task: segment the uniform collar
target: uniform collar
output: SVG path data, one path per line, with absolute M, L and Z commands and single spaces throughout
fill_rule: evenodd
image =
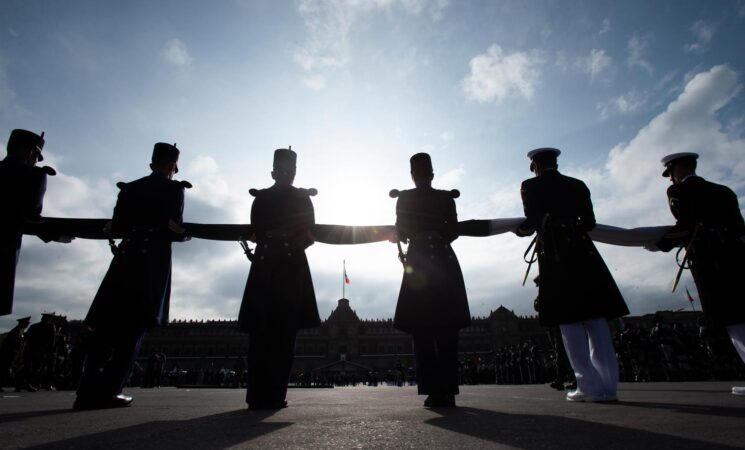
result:
M 691 174 L 687 176 L 681 181 L 681 184 L 686 182 L 687 180 L 692 179 L 699 178 L 701 177 L 696 174 Z

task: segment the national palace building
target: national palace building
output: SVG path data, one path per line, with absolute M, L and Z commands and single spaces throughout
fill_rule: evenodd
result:
M 299 331 L 296 342 L 295 360 L 292 373 L 335 372 L 367 372 L 371 370 L 383 372 L 398 366 L 410 367 L 414 365 L 412 342 L 410 335 L 397 330 L 393 325 L 393 320 L 364 320 L 359 318 L 347 298 L 342 298 L 326 320 L 318 327 Z M 147 334 L 140 355 L 141 362 L 157 351 L 167 354 L 169 367 L 176 365 L 183 370 L 224 367 L 231 368 L 238 359 L 245 357 L 248 346 L 248 335 L 237 331 L 237 322 L 229 320 L 203 321 L 173 321 L 167 327 L 157 328 Z M 471 326 L 460 330 L 459 350 L 461 354 L 489 355 L 506 345 L 517 345 L 527 342 L 547 344 L 547 330 L 539 325 L 537 316 L 519 316 L 501 305 L 486 317 L 474 317 Z M 701 313 L 687 312 L 664 312 L 668 323 L 694 323 Z M 624 318 L 625 323 L 651 324 L 651 315 Z

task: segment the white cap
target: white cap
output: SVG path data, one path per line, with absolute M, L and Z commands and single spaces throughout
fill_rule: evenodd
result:
M 678 153 L 670 154 L 661 159 L 661 163 L 666 167 L 662 175 L 664 177 L 668 177 L 670 168 L 673 162 L 685 158 L 689 158 L 698 159 L 699 154 L 691 152 L 682 152 Z
M 543 148 L 539 148 L 532 150 L 527 153 L 527 157 L 532 160 L 534 157 L 540 154 L 545 153 L 552 153 L 556 156 L 560 155 L 561 151 L 555 148 L 545 147 Z

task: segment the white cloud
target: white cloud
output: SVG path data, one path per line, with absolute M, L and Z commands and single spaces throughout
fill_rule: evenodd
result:
M 685 45 L 684 48 L 685 52 L 701 53 L 708 50 L 708 45 L 712 39 L 715 33 L 717 28 L 715 24 L 709 23 L 702 20 L 697 20 L 690 28 L 691 33 L 693 34 L 696 41 L 690 44 Z
M 15 92 L 11 89 L 9 85 L 5 68 L 7 64 L 6 60 L 0 55 L 0 108 L 6 108 L 14 100 L 15 96 Z
M 319 74 L 312 74 L 302 79 L 302 83 L 307 87 L 314 91 L 319 91 L 325 88 L 326 84 L 326 80 L 324 76 Z
M 607 213 L 627 224 L 634 221 L 642 223 L 670 221 L 663 190 L 669 182 L 660 176 L 661 168 L 660 159 L 667 153 L 691 151 L 701 154 L 700 171 L 703 175 L 736 188 L 745 187 L 745 140 L 734 138 L 724 132 L 715 113 L 729 102 L 740 90 L 738 75 L 726 65 L 721 65 L 695 75 L 688 83 L 680 96 L 669 105 L 666 110 L 653 119 L 628 144 L 619 144 L 611 150 L 606 167 L 608 178 L 605 186 L 617 194 L 607 204 Z
M 13 28 L 9 28 L 8 31 L 11 36 L 15 38 L 19 37 L 21 35 Z
M 608 55 L 604 49 L 592 49 L 589 55 L 578 59 L 578 64 L 581 69 L 582 70 L 590 75 L 591 80 L 596 80 L 600 75 L 611 67 L 612 63 L 612 58 Z
M 608 18 L 604 18 L 601 24 L 601 28 L 598 33 L 599 36 L 607 33 L 611 31 L 611 22 Z
M 470 73 L 463 81 L 463 90 L 467 98 L 481 102 L 498 102 L 511 95 L 521 96 L 526 99 L 531 99 L 540 77 L 540 72 L 538 68 L 544 62 L 542 57 L 537 51 L 506 53 L 498 44 L 493 44 L 485 53 L 477 55 L 470 60 Z
M 627 61 L 629 67 L 639 66 L 647 71 L 650 75 L 654 72 L 654 67 L 649 61 L 644 58 L 644 54 L 651 38 L 648 36 L 633 35 L 628 42 L 627 47 L 629 55 Z
M 605 102 L 600 102 L 597 107 L 602 119 L 608 118 L 613 112 L 617 112 L 623 115 L 630 114 L 636 111 L 646 103 L 647 96 L 640 94 L 634 89 L 630 91 L 620 95 Z
M 311 89 L 318 90 L 322 79 L 318 73 L 346 66 L 353 59 L 349 41 L 349 34 L 354 28 L 354 24 L 367 14 L 383 11 L 391 11 L 400 10 L 409 15 L 420 15 L 426 10 L 434 21 L 440 20 L 445 9 L 449 4 L 449 0 L 299 0 L 297 10 L 303 20 L 306 32 L 305 42 L 294 51 L 293 60 L 306 72 L 311 72 L 310 76 L 302 77 L 302 83 Z
M 457 188 L 461 184 L 460 181 L 465 173 L 465 170 L 462 168 L 456 168 L 458 169 L 453 169 L 446 172 L 441 175 L 436 176 L 433 181 L 433 185 L 439 189 L 443 189 L 448 190 Z
M 163 52 L 163 56 L 166 62 L 178 66 L 188 66 L 192 61 L 192 59 L 188 52 L 186 45 L 178 39 L 173 38 L 169 40 L 166 44 Z

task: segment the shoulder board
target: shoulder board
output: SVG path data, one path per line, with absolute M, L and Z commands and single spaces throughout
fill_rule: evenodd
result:
M 389 193 L 390 198 L 398 198 L 403 195 L 405 195 L 411 190 L 404 190 L 392 189 Z
M 35 167 L 39 170 L 45 174 L 49 176 L 55 176 L 57 173 L 55 169 L 49 166 L 42 166 L 40 167 Z
M 126 187 L 128 183 L 119 181 L 121 182 L 119 182 L 116 183 L 117 189 L 118 187 L 121 191 L 122 190 Z
M 297 192 L 299 195 L 306 196 L 316 196 L 318 192 L 317 189 L 313 188 L 307 188 L 309 189 L 301 188 L 297 188 Z
M 185 180 L 171 180 L 176 183 L 181 187 L 186 189 L 190 189 L 194 186 L 191 183 Z
M 458 189 L 453 189 L 448 191 L 444 190 L 440 190 L 445 196 L 449 198 L 456 199 L 460 197 L 460 193 Z

